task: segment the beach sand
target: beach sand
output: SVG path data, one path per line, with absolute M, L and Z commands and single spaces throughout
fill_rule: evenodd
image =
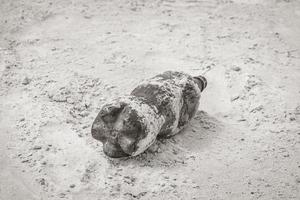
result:
M 149 199 L 153 200 L 166 199 L 206 199 L 217 200 L 247 199 L 300 199 L 300 2 L 296 0 L 222 0 L 200 1 L 193 0 L 111 1 L 78 0 L 28 1 L 24 0 L 2 1 L 0 6 L 0 200 L 13 200 L 70 199 L 74 200 Z M 113 159 L 105 156 L 102 150 L 102 144 L 91 137 L 90 129 L 93 121 L 103 104 L 113 98 L 127 94 L 142 81 L 167 70 L 183 71 L 192 75 L 204 75 L 209 82 L 201 97 L 199 111 L 188 127 L 175 137 L 158 141 L 144 153 L 132 158 Z

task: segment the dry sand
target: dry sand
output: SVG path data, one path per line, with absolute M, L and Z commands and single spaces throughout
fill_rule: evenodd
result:
M 215 199 L 300 199 L 300 5 L 300 0 L 214 0 L 210 1 L 182 0 L 125 1 L 63 0 L 44 1 L 36 0 L 0 0 L 0 7 L 0 166 L 0 200 L 63 199 L 85 200 L 136 199 Z M 167 70 L 177 70 L 196 75 L 206 73 L 209 85 L 203 93 L 197 116 L 183 132 L 170 139 L 158 141 L 146 152 L 134 158 L 112 159 L 104 156 L 101 143 L 92 139 L 90 133 L 91 124 L 103 103 L 113 97 L 129 93 L 140 81 Z

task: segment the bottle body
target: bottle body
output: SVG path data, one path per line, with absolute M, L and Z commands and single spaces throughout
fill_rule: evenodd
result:
M 113 157 L 135 156 L 145 151 L 154 142 L 157 137 L 169 137 L 181 131 L 195 115 L 198 108 L 201 91 L 207 86 L 203 81 L 184 73 L 179 72 L 167 71 L 152 78 L 140 84 L 133 90 L 129 96 L 118 98 L 103 106 L 95 120 L 92 127 L 92 136 L 103 143 L 103 148 L 106 155 Z M 206 81 L 204 77 L 201 78 Z

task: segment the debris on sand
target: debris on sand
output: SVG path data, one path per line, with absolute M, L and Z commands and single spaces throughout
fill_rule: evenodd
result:
M 238 72 L 241 71 L 241 68 L 237 66 L 233 66 L 231 69 L 234 71 Z
M 22 82 L 23 85 L 28 85 L 31 81 L 31 79 L 27 77 L 25 77 Z
M 118 157 L 135 156 L 141 154 L 150 146 L 154 143 L 157 137 L 164 138 L 172 136 L 176 134 L 185 127 L 188 123 L 195 115 L 199 105 L 200 93 L 207 87 L 207 80 L 202 76 L 193 77 L 185 73 L 173 71 L 167 71 L 143 82 L 132 91 L 130 96 L 121 97 L 106 104 L 102 107 L 92 126 L 92 136 L 103 143 L 103 147 L 104 153 L 110 157 Z M 209 128 L 207 125 L 203 128 Z
M 240 98 L 240 96 L 239 95 L 235 95 L 231 97 L 231 101 L 234 101 Z

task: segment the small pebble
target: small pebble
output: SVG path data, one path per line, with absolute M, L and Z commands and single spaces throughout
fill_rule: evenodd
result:
M 157 153 L 162 153 L 162 152 L 161 148 L 158 148 L 157 151 Z
M 42 147 L 38 145 L 36 146 L 35 147 L 34 145 L 33 150 L 40 150 Z
M 23 85 L 28 85 L 31 81 L 32 80 L 27 77 L 26 76 L 22 82 Z
M 41 178 L 39 181 L 39 182 L 41 185 L 45 185 L 46 182 L 44 178 Z
M 297 119 L 294 117 L 290 117 L 290 121 L 295 121 Z
M 65 193 L 61 193 L 57 196 L 61 197 L 59 198 L 63 198 L 67 195 Z
M 231 101 L 235 101 L 235 100 L 239 99 L 239 95 L 236 95 L 232 97 L 231 100 Z
M 236 71 L 240 71 L 242 69 L 239 67 L 235 66 L 231 68 L 233 69 L 231 70 Z

